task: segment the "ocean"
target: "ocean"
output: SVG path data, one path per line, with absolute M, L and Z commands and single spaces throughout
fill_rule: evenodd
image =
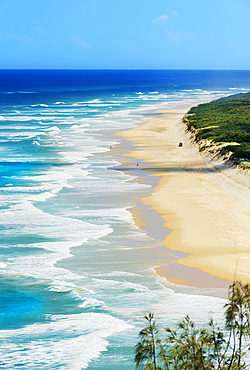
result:
M 138 171 L 127 173 L 119 171 L 120 160 L 112 154 L 112 150 L 119 147 L 119 137 L 113 133 L 134 127 L 152 111 L 176 107 L 184 103 L 196 104 L 236 93 L 250 91 L 250 71 L 87 70 L 0 70 L 0 225 L 1 229 L 0 268 L 0 369 L 47 370 L 61 369 L 78 370 L 134 370 L 134 349 L 140 329 L 144 326 L 143 316 L 152 311 L 160 325 L 173 325 L 188 314 L 199 325 L 206 323 L 211 315 L 218 322 L 222 322 L 225 291 L 221 289 L 200 289 L 171 284 L 155 274 L 154 267 L 171 263 L 171 255 L 166 252 L 160 239 L 154 239 L 136 226 L 130 212 L 137 202 L 152 191 L 152 185 L 139 180 Z

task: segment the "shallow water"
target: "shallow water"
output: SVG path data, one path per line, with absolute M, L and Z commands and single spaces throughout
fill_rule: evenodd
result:
M 136 174 L 117 171 L 118 159 L 108 155 L 110 148 L 119 145 L 119 138 L 111 134 L 117 131 L 130 128 L 139 123 L 141 117 L 152 110 L 171 108 L 184 103 L 195 104 L 250 89 L 250 73 L 246 71 L 237 72 L 221 71 L 0 71 L 0 207 L 1 247 L 0 274 L 1 369 L 8 369 L 92 369 L 133 369 L 134 348 L 140 328 L 144 325 L 142 317 L 149 312 L 153 312 L 160 323 L 171 325 L 188 314 L 199 324 L 204 324 L 212 314 L 216 321 L 222 321 L 225 290 L 217 289 L 199 289 L 175 286 L 155 275 L 153 267 L 172 262 L 174 258 L 162 248 L 162 242 L 149 236 L 134 225 L 130 210 L 142 197 L 149 193 L 152 185 L 141 183 Z

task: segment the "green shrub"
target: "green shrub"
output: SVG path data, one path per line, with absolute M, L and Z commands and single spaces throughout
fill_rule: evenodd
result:
M 242 158 L 250 159 L 250 93 L 242 93 L 219 99 L 209 103 L 201 104 L 196 107 L 192 107 L 186 115 L 185 117 L 185 121 L 189 130 L 193 131 L 197 141 L 202 140 L 208 140 L 214 142 L 215 144 L 222 143 L 237 143 L 240 145 L 230 145 L 221 149 L 222 154 L 232 152 L 232 159 L 239 161 Z

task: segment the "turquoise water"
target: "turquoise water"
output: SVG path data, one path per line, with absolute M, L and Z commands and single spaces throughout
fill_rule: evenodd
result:
M 133 369 L 134 348 L 139 330 L 143 325 L 142 317 L 149 312 L 154 312 L 160 323 L 171 325 L 188 313 L 197 323 L 204 323 L 211 314 L 219 322 L 223 316 L 223 290 L 206 290 L 175 286 L 155 275 L 153 267 L 172 262 L 176 257 L 164 251 L 161 240 L 153 239 L 134 225 L 130 210 L 138 200 L 151 192 L 151 185 L 140 182 L 137 172 L 126 174 L 116 170 L 120 162 L 110 155 L 110 148 L 119 145 L 119 139 L 114 132 L 134 127 L 146 111 L 171 108 L 183 103 L 195 104 L 250 89 L 250 73 L 246 71 L 33 71 L 0 71 L 0 226 L 1 230 L 0 269 L 0 298 L 1 352 L 0 361 L 2 369 L 101 369 L 128 370 Z

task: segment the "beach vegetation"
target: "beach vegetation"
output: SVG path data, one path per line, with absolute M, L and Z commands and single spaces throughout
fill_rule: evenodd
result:
M 250 285 L 237 281 L 229 286 L 228 299 L 225 305 L 225 323 L 222 329 L 214 323 L 212 319 L 203 327 L 197 327 L 188 315 L 184 319 L 177 323 L 175 329 L 168 327 L 163 328 L 156 326 L 153 313 L 146 316 L 147 326 L 139 332 L 139 341 L 135 348 L 135 364 L 137 369 L 146 370 L 179 370 L 183 369 L 202 370 L 234 370 L 249 369 L 250 356 L 248 355 L 250 348 Z
M 154 315 L 150 313 L 145 318 L 147 322 L 147 326 L 139 332 L 139 341 L 136 346 L 136 352 L 135 359 L 136 367 L 140 369 L 151 370 L 160 370 L 161 368 L 157 366 L 157 357 L 159 357 L 160 349 L 160 345 L 159 347 L 160 342 L 158 336 L 158 330 L 156 326 L 154 319 L 153 321 Z
M 238 163 L 250 160 L 250 93 L 241 93 L 216 100 L 193 107 L 189 111 L 185 116 L 184 121 L 187 125 L 188 130 L 190 130 L 194 136 L 196 141 L 204 147 L 204 141 L 210 142 L 217 146 L 217 152 Z

